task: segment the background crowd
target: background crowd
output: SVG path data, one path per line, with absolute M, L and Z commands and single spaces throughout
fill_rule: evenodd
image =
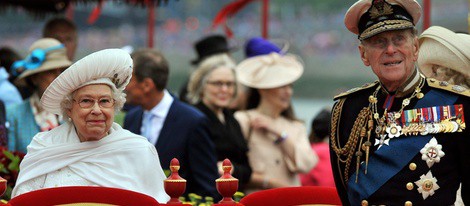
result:
M 41 98 L 51 83 L 69 67 L 82 57 L 101 49 L 131 45 L 131 49 L 121 50 L 128 52 L 133 61 L 132 75 L 125 90 L 127 101 L 123 111 L 112 115 L 112 120 L 124 128 L 147 139 L 156 149 L 160 167 L 167 171 L 171 159 L 176 156 L 182 164 L 180 174 L 189 181 L 186 192 L 219 198 L 213 181 L 222 174 L 221 162 L 228 157 L 234 165 L 232 175 L 240 180 L 240 190 L 248 193 L 271 188 L 307 185 L 334 186 L 328 147 L 330 117 L 330 101 L 316 106 L 314 115 L 300 120 L 293 104 L 294 90 L 303 98 L 326 98 L 365 80 L 373 79 L 373 75 L 350 71 L 330 73 L 325 72 L 340 67 L 364 67 L 358 60 L 355 48 L 357 44 L 353 38 L 343 38 L 344 34 L 332 25 L 342 25 L 344 11 L 350 4 L 335 8 L 338 4 L 329 5 L 330 14 L 317 14 L 313 7 L 298 8 L 302 5 L 298 3 L 288 4 L 287 9 L 280 11 L 281 4 L 273 7 L 280 14 L 270 20 L 272 35 L 279 38 L 264 39 L 252 31 L 259 25 L 253 21 L 256 8 L 250 7 L 233 21 L 244 22 L 232 25 L 236 39 L 228 39 L 223 35 L 202 30 L 211 20 L 200 16 L 196 35 L 178 19 L 171 16 L 180 9 L 176 4 L 185 2 L 171 2 L 165 17 L 157 26 L 156 49 L 145 48 L 145 26 L 131 23 L 143 17 L 136 14 L 118 27 L 110 27 L 99 30 L 85 26 L 80 20 L 72 21 L 62 17 L 52 18 L 41 24 L 29 22 L 24 25 L 31 25 L 20 36 L 4 35 L 0 40 L 2 44 L 1 67 L 0 108 L 6 108 L 0 129 L 1 144 L 12 151 L 29 152 L 27 148 L 36 134 L 79 121 L 66 119 L 72 116 L 63 112 L 55 113 L 42 107 Z M 458 3 L 445 6 L 438 3 L 435 9 L 439 15 L 439 8 L 455 9 L 454 15 L 458 16 L 460 9 Z M 119 6 L 110 4 L 104 11 L 102 19 L 112 18 L 113 9 Z M 81 84 L 69 92 L 73 95 L 83 87 Z M 77 18 L 85 10 L 85 6 L 77 9 Z M 120 8 L 120 12 L 134 13 L 134 10 Z M 102 110 L 101 99 L 93 100 L 98 102 L 97 110 Z M 463 29 L 458 22 L 448 27 Z M 72 173 L 79 176 L 87 173 L 81 173 L 71 168 Z M 61 174 L 60 170 L 49 172 L 55 175 Z M 91 116 L 96 108 L 93 101 Z M 299 26 L 287 22 L 297 21 Z M 296 31 L 291 36 L 286 31 Z M 161 201 L 167 197 L 160 196 Z
M 168 169 L 171 158 L 178 158 L 182 166 L 179 174 L 188 181 L 186 192 L 219 199 L 214 182 L 223 172 L 222 161 L 228 157 L 233 163 L 233 175 L 240 180 L 240 191 L 249 193 L 270 188 L 321 184 L 308 181 L 300 181 L 299 173 L 308 173 L 318 162 L 318 156 L 310 146 L 305 123 L 296 118 L 292 104 L 293 84 L 303 74 L 304 66 L 300 58 L 287 53 L 287 45 L 277 45 L 261 37 L 252 38 L 245 46 L 246 60 L 237 65 L 231 54 L 236 48 L 231 49 L 224 35 L 210 35 L 197 41 L 194 48 L 198 58 L 193 61 L 194 69 L 187 84 L 187 93 L 180 96 L 173 94 L 166 88 L 171 67 L 164 54 L 156 49 L 143 48 L 130 52 L 133 62 L 132 78 L 119 71 L 113 76 L 103 76 L 107 81 L 94 80 L 109 72 L 129 66 L 116 67 L 117 62 L 107 62 L 106 58 L 128 58 L 112 50 L 104 50 L 88 56 L 72 65 L 78 42 L 78 32 L 74 22 L 59 16 L 48 21 L 43 28 L 43 36 L 32 44 L 26 57 L 22 58 L 12 50 L 11 64 L 5 64 L 4 72 L 13 80 L 4 79 L 18 96 L 23 95 L 26 99 L 8 104 L 3 114 L 6 118 L 3 145 L 10 150 L 29 154 L 20 166 L 19 181 L 13 191 L 14 196 L 30 191 L 55 185 L 94 185 L 111 186 L 89 177 L 91 169 L 83 169 L 82 160 L 77 160 L 78 153 L 62 156 L 63 164 L 50 165 L 55 161 L 51 156 L 57 155 L 55 144 L 75 144 L 74 135 L 82 142 L 94 141 L 105 142 L 121 131 L 119 126 L 106 127 L 95 137 L 96 120 L 109 125 L 108 121 L 115 121 L 133 133 L 144 136 L 158 151 L 158 167 Z M 96 96 L 90 89 L 104 91 L 100 84 L 110 85 L 113 92 L 112 99 L 108 96 L 97 96 L 102 99 L 82 99 Z M 117 113 L 124 105 L 116 91 L 125 92 L 127 100 L 126 108 L 115 117 L 115 113 L 109 113 L 107 102 L 112 102 Z M 108 84 L 123 78 L 128 78 L 124 85 Z M 71 126 L 75 126 L 77 134 L 64 132 Z M 134 188 L 146 194 L 156 194 L 144 188 Z M 35 167 L 38 161 L 42 163 L 43 170 Z M 62 90 L 66 81 L 73 85 Z M 328 130 L 328 124 L 324 124 L 319 130 Z M 157 200 L 165 202 L 165 197 L 158 195 Z M 148 169 L 140 175 L 149 176 Z M 98 102 L 99 108 L 94 107 L 94 102 Z M 125 185 L 111 185 L 125 188 Z M 81 108 L 72 107 L 77 103 Z M 61 137 L 51 138 L 50 134 Z M 99 147 L 93 150 L 104 150 Z M 329 161 L 323 159 L 325 165 Z M 82 150 L 91 150 L 86 147 Z

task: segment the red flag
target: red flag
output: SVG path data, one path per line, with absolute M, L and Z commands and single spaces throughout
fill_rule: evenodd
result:
M 102 0 L 100 0 L 97 5 L 93 10 L 90 15 L 87 22 L 91 25 L 95 23 L 99 16 L 101 12 L 101 9 L 104 3 L 104 1 Z
M 256 0 L 235 0 L 235 1 L 229 4 L 228 4 L 220 10 L 214 19 L 212 23 L 211 29 L 215 29 L 217 27 L 222 24 L 224 24 L 224 31 L 230 39 L 233 35 L 233 33 L 226 23 L 227 19 L 231 17 L 235 14 L 237 13 L 248 4 Z

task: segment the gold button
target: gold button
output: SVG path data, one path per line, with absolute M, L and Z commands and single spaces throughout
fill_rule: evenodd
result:
M 427 181 L 426 179 L 422 185 L 423 190 L 425 191 L 429 191 L 433 189 L 433 183 L 432 181 L 428 179 Z
M 412 171 L 416 170 L 417 166 L 415 163 L 410 163 L 409 165 L 409 169 Z
M 412 206 L 413 205 L 411 201 L 406 201 L 405 204 L 405 206 Z
M 361 205 L 362 206 L 368 206 L 368 201 L 366 200 L 362 200 Z
M 410 182 L 406 184 L 406 188 L 409 190 L 412 190 L 414 187 L 413 183 Z

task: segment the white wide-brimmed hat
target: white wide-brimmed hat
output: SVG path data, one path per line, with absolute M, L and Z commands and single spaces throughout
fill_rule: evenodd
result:
M 69 67 L 72 63 L 68 58 L 66 54 L 66 48 L 58 40 L 51 38 L 43 38 L 34 42 L 30 47 L 28 56 L 23 60 L 18 61 L 14 62 L 12 66 L 15 71 L 19 70 L 23 71 L 19 77 L 15 81 L 15 83 L 21 86 L 26 86 L 26 78 L 31 76 L 35 74 L 51 70 L 65 68 Z
M 357 35 L 360 40 L 366 39 L 377 34 L 384 32 L 384 31 L 397 30 L 412 28 L 418 23 L 421 15 L 421 7 L 416 0 L 359 0 L 349 8 L 345 15 L 344 22 L 348 30 Z
M 290 84 L 299 79 L 303 72 L 304 67 L 303 66 L 296 57 L 289 55 L 284 55 L 282 56 L 277 53 L 270 53 L 272 54 L 256 56 L 246 59 L 237 65 L 236 70 L 237 78 L 240 83 L 249 87 L 260 89 L 265 89 L 274 88 Z
M 55 114 L 61 114 L 61 110 L 60 105 L 65 96 L 84 86 L 92 84 L 106 84 L 114 88 L 122 91 L 128 84 L 132 75 L 133 62 L 129 54 L 125 51 L 121 49 L 106 49 L 91 54 L 83 58 L 75 63 L 62 73 L 51 83 L 42 96 L 41 101 L 44 109 Z
M 432 76 L 433 72 L 432 67 L 436 65 L 454 70 L 468 77 L 470 76 L 470 35 L 457 33 L 440 26 L 432 26 L 423 32 L 419 38 L 420 47 L 418 61 L 418 67 L 425 76 Z

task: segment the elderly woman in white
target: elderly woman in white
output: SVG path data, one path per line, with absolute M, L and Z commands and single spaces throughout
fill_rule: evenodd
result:
M 41 103 L 46 110 L 55 114 L 62 114 L 69 120 L 64 124 L 50 131 L 38 133 L 27 148 L 28 152 L 20 166 L 20 173 L 15 187 L 12 193 L 12 197 L 25 193 L 44 188 L 64 186 L 102 186 L 126 189 L 146 194 L 153 197 L 159 202 L 166 202 L 169 198 L 166 194 L 163 187 L 164 174 L 159 162 L 159 158 L 154 146 L 143 137 L 132 133 L 113 122 L 115 112 L 122 108 L 125 101 L 124 87 L 128 84 L 132 74 L 132 60 L 127 53 L 119 49 L 106 49 L 89 55 L 78 61 L 54 80 L 44 93 L 41 99 Z

